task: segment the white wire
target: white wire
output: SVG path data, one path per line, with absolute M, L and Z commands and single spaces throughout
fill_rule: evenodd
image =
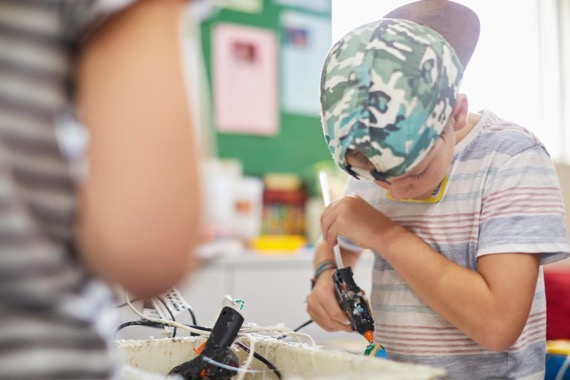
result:
M 308 334 L 291 331 L 282 331 L 276 339 L 280 339 L 285 335 L 295 338 L 296 342 L 299 343 L 303 343 L 302 338 L 309 342 L 310 345 L 314 347 L 317 345 L 313 337 Z M 266 335 L 256 334 L 263 338 L 268 338 L 268 336 Z M 272 327 L 268 327 L 267 329 L 272 329 L 266 331 L 275 332 Z M 240 333 L 239 336 L 243 336 L 246 334 L 244 333 Z M 254 333 L 250 333 L 248 334 L 252 334 Z
M 133 312 L 142 318 L 150 321 L 164 324 L 175 327 L 195 333 L 201 335 L 209 336 L 211 331 L 206 331 L 199 329 L 193 328 L 184 324 L 175 321 L 157 318 L 155 318 L 145 315 L 133 306 L 130 299 L 129 300 L 128 292 L 125 292 L 125 299 L 126 303 Z
M 217 367 L 227 369 L 234 372 L 237 372 L 242 376 L 241 374 L 252 373 L 264 373 L 268 371 L 266 370 L 258 370 L 246 369 L 238 367 L 234 367 L 217 361 L 209 357 L 203 355 L 202 359 L 207 362 Z
M 328 182 L 328 177 L 326 171 L 319 171 L 319 178 L 322 195 L 325 207 L 328 207 L 331 202 L 330 190 Z M 339 246 L 337 244 L 333 246 L 333 250 L 337 267 L 342 268 L 344 267 Z
M 296 332 L 290 328 L 282 326 L 258 326 L 254 327 L 250 326 L 241 328 L 239 334 L 240 335 L 255 333 L 273 333 L 286 334 L 296 337 L 305 337 L 314 346 L 316 346 L 314 339 L 308 334 Z M 206 336 L 210 336 L 210 331 L 206 331 L 199 329 L 193 328 L 184 324 L 175 321 L 151 317 L 145 315 L 134 306 L 129 298 L 128 292 L 125 292 L 125 299 L 126 303 L 132 311 L 143 319 L 175 327 L 201 335 Z
M 313 337 L 308 334 L 304 333 L 297 332 L 287 327 L 281 326 L 261 326 L 253 327 L 243 327 L 240 331 L 241 335 L 247 334 L 260 333 L 279 333 L 279 335 L 284 335 L 282 334 L 293 336 L 299 343 L 300 338 L 304 338 L 309 341 L 312 346 L 316 346 L 316 342 L 314 341 Z
M 315 347 L 317 345 L 315 341 L 312 336 L 306 333 L 293 332 L 293 333 L 289 335 L 296 337 L 301 337 L 305 338 L 310 342 L 311 346 Z
M 243 380 L 246 373 L 263 372 L 267 370 L 259 371 L 249 369 L 253 361 L 255 352 L 255 339 L 253 334 L 262 332 L 269 333 L 276 333 L 289 335 L 295 337 L 299 343 L 299 337 L 307 339 L 313 347 L 317 344 L 309 334 L 296 332 L 288 327 L 282 326 L 250 326 L 241 328 L 237 336 L 245 337 L 249 342 L 249 351 L 247 359 L 241 367 L 237 368 L 225 365 L 205 356 L 204 360 L 209 362 L 217 366 L 239 372 L 236 380 Z M 132 303 L 127 292 L 125 292 L 125 302 L 132 311 L 143 319 L 172 326 L 202 335 L 210 335 L 210 331 L 205 331 L 193 328 L 179 322 L 146 316 L 135 307 Z
M 245 334 L 247 335 L 243 335 L 249 340 L 249 353 L 247 358 L 243 365 L 242 364 L 241 369 L 248 370 L 251 365 L 252 362 L 254 357 L 255 344 L 255 340 L 252 335 L 248 334 Z M 239 372 L 237 380 L 243 380 L 243 379 L 245 375 L 245 371 L 241 371 L 243 372 Z

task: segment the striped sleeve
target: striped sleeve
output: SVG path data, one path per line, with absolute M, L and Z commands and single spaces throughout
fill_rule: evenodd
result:
M 535 143 L 528 135 L 518 132 L 506 131 L 510 138 L 506 139 L 503 149 L 498 150 L 503 157 L 500 165 L 491 169 L 482 201 L 481 222 L 478 256 L 494 253 L 519 252 L 541 254 L 541 265 L 560 260 L 568 250 L 568 246 L 565 225 L 565 211 L 557 176 L 552 161 L 542 145 Z
M 134 2 L 136 0 L 76 0 L 72 1 L 66 1 L 62 3 L 61 13 L 62 17 L 62 22 L 64 35 L 68 41 L 79 43 L 87 37 L 94 29 L 100 25 L 110 16 L 118 12 Z
M 109 337 L 104 334 L 113 331 L 115 325 L 107 323 L 107 312 L 112 312 L 109 287 L 94 280 L 76 258 L 73 229 L 76 210 L 75 185 L 68 159 L 63 155 L 58 127 L 65 112 L 73 106 L 69 90 L 73 87 L 73 46 L 95 25 L 125 1 L 51 0 L 0 0 L 0 316 L 0 379 L 110 379 L 114 370 L 114 361 L 109 350 Z

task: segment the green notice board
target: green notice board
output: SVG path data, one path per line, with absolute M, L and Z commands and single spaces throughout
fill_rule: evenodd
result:
M 242 162 L 245 175 L 262 175 L 268 172 L 287 172 L 306 176 L 314 165 L 323 161 L 332 161 L 323 136 L 319 113 L 314 104 L 318 104 L 318 77 L 326 52 L 322 51 L 323 45 L 322 36 L 327 24 L 330 31 L 330 0 L 259 0 L 262 6 L 258 13 L 222 8 L 201 24 L 202 43 L 208 78 L 211 85 L 214 70 L 212 61 L 213 45 L 212 30 L 221 23 L 251 27 L 272 31 L 275 35 L 277 43 L 278 84 L 276 88 L 278 101 L 278 132 L 271 136 L 237 133 L 220 132 L 216 125 L 211 126 L 215 132 L 218 158 L 235 158 Z M 318 51 L 308 62 L 301 62 L 293 56 L 289 56 L 289 61 L 283 57 L 284 45 L 289 42 L 291 28 L 287 29 L 283 24 L 288 16 L 302 21 L 304 16 L 314 21 L 313 25 L 319 24 L 321 37 Z M 286 87 L 291 83 L 285 83 L 283 62 L 290 62 L 293 58 L 295 67 L 302 66 L 313 69 L 309 79 L 317 84 L 313 91 L 316 98 L 312 99 L 312 94 L 297 92 L 296 88 Z M 284 107 L 284 89 L 288 90 L 288 98 L 297 102 L 296 107 Z M 289 68 L 288 77 L 294 75 L 309 76 L 305 70 L 293 70 Z M 312 106 L 299 113 L 298 108 L 303 106 L 303 99 L 308 99 Z M 308 28 L 306 37 L 310 48 L 312 30 Z M 324 44 L 328 50 L 330 46 L 330 32 Z M 311 4 L 321 4 L 317 7 L 309 7 L 302 5 L 307 2 Z M 217 96 L 212 85 L 212 97 Z M 215 118 L 212 114 L 211 123 L 215 123 Z M 213 101 L 212 112 L 216 112 Z M 311 53 L 304 56 L 311 57 Z M 319 68 L 315 73 L 315 67 Z

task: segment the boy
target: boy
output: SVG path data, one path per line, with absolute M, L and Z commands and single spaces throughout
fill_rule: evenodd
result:
M 390 359 L 444 367 L 452 379 L 486 379 L 491 378 L 544 379 L 545 338 L 545 300 L 541 265 L 565 258 L 569 252 L 562 199 L 553 164 L 543 145 L 528 131 L 489 112 L 469 113 L 467 97 L 459 92 L 462 75 L 478 38 L 478 20 L 471 10 L 453 2 L 424 0 L 401 7 L 384 19 L 356 28 L 333 46 L 325 61 L 320 88 L 324 135 L 335 162 L 350 175 L 344 197 L 332 203 L 321 215 L 322 242 L 315 248 L 315 267 L 321 267 L 306 304 L 310 317 L 327 331 L 351 330 L 333 295 L 332 265 L 323 273 L 322 263 L 333 258 L 332 246 L 339 242 L 344 264 L 353 266 L 363 248 L 376 253 L 370 299 L 375 321 L 375 340 L 384 346 Z

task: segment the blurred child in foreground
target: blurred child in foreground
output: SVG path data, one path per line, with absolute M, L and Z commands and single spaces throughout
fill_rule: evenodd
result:
M 194 132 L 183 80 L 180 52 L 180 18 L 186 2 L 178 0 L 110 1 L 86 0 L 21 1 L 0 0 L 0 222 L 0 315 L 0 379 L 110 379 L 115 372 L 109 344 L 117 325 L 104 315 L 113 302 L 109 285 L 119 285 L 136 296 L 151 297 L 164 292 L 179 282 L 193 266 L 192 252 L 198 241 L 201 213 Z M 58 128 L 70 114 L 88 130 L 89 138 L 86 154 L 86 170 L 81 177 L 74 176 L 77 158 L 66 145 Z

